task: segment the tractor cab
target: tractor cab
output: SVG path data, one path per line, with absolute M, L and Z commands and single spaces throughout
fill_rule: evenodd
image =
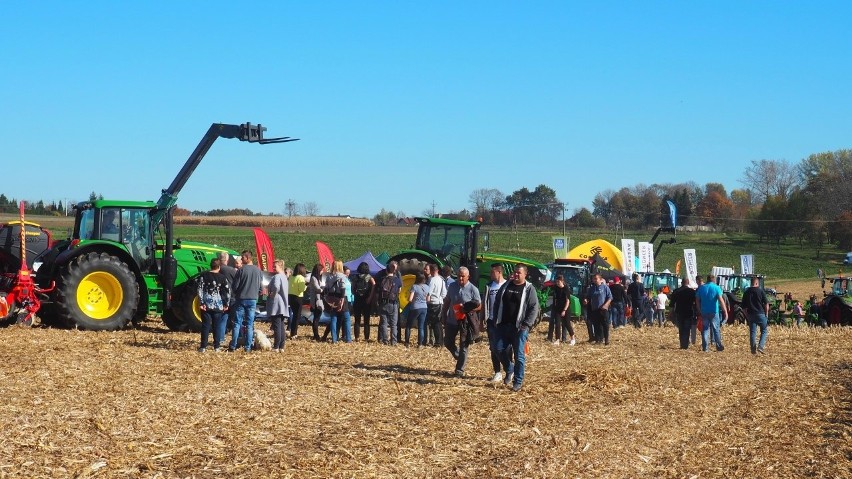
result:
M 643 273 L 639 273 L 642 278 L 642 284 L 647 291 L 652 291 L 655 293 L 662 292 L 669 294 L 679 287 L 680 282 L 678 276 L 669 272 L 645 272 Z
M 474 265 L 477 249 L 478 231 L 480 223 L 476 222 L 425 218 L 416 218 L 419 224 L 416 244 L 416 248 L 432 255 L 453 267 L 453 271 L 457 271 L 459 266 L 470 267 Z
M 581 296 L 585 288 L 589 285 L 591 273 L 591 265 L 590 261 L 581 259 L 556 259 L 553 263 L 547 265 L 551 272 L 551 280 L 544 283 L 545 288 L 551 286 L 557 276 L 562 275 L 566 285 L 571 288 L 571 293 L 575 296 Z
M 84 246 L 91 242 L 109 242 L 126 251 L 133 259 L 140 269 L 144 271 L 149 270 L 152 264 L 154 249 L 153 234 L 151 220 L 151 212 L 156 205 L 152 202 L 127 202 L 100 200 L 89 202 L 84 202 L 77 205 L 75 223 L 72 239 L 72 246 Z

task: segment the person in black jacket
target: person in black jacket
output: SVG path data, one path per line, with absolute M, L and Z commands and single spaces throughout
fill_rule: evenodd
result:
M 202 320 L 201 337 L 199 352 L 205 352 L 208 345 L 209 334 L 212 328 L 214 339 L 213 345 L 215 351 L 220 351 L 221 345 L 225 335 L 225 320 L 224 313 L 229 309 L 230 293 L 230 283 L 226 276 L 220 272 L 220 259 L 211 259 L 211 269 L 200 276 L 197 282 L 197 291 Z
M 695 290 L 689 287 L 689 282 L 687 278 L 683 278 L 681 286 L 671 293 L 670 299 L 674 309 L 675 319 L 677 323 L 678 329 L 680 349 L 688 349 L 690 342 L 690 332 L 692 328 L 697 322 L 697 318 L 695 308 Z
M 610 286 L 610 288 L 613 298 L 610 309 L 610 318 L 613 329 L 626 326 L 625 305 L 629 303 L 626 292 L 626 289 L 622 283 L 620 277 L 616 276 Z
M 628 303 L 632 309 L 631 320 L 636 328 L 640 328 L 643 317 L 643 303 L 645 294 L 645 290 L 638 273 L 634 273 L 632 276 L 632 282 L 628 287 L 626 293 L 627 293 Z

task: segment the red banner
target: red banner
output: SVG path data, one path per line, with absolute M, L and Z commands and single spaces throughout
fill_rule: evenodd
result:
M 254 233 L 257 255 L 257 266 L 263 271 L 274 272 L 273 262 L 275 261 L 273 247 L 267 234 L 261 228 L 254 228 Z
M 316 241 L 316 247 L 320 265 L 321 263 L 325 268 L 326 273 L 331 271 L 331 266 L 334 261 L 333 254 L 328 246 L 324 242 Z

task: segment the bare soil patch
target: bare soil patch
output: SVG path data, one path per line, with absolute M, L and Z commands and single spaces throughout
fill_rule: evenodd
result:
M 812 329 L 771 328 L 766 355 L 750 355 L 746 326 L 724 327 L 725 352 L 679 351 L 676 328 L 618 329 L 609 347 L 586 344 L 555 347 L 544 341 L 544 324 L 533 335 L 524 388 L 518 393 L 486 383 L 492 373 L 486 344 L 474 344 L 466 379 L 449 376 L 453 363 L 447 350 L 391 348 L 374 343 L 332 344 L 300 339 L 289 341 L 284 353 L 196 353 L 197 335 L 167 332 L 153 319 L 140 330 L 103 333 L 49 329 L 3 328 L 0 424 L 4 439 L 0 454 L 0 477 L 53 478 L 76 477 L 130 478 L 301 477 L 849 477 L 852 464 L 852 368 L 850 358 L 852 328 Z M 583 323 L 578 324 L 578 339 L 585 339 Z

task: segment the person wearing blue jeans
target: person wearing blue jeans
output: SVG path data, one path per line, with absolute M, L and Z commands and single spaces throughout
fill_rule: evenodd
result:
M 237 349 L 243 323 L 246 323 L 245 352 L 251 352 L 253 342 L 254 324 L 257 300 L 260 294 L 262 285 L 262 271 L 252 263 L 253 252 L 246 250 L 241 253 L 243 265 L 238 271 L 235 277 L 233 287 L 233 293 L 236 300 L 235 323 L 229 348 L 232 352 Z
M 764 353 L 768 332 L 768 321 L 769 307 L 764 290 L 759 287 L 759 278 L 755 276 L 751 281 L 751 286 L 744 291 L 741 303 L 746 312 L 748 322 L 750 330 L 750 348 L 752 354 L 760 353 Z M 759 342 L 756 340 L 758 326 L 760 329 L 760 337 Z
M 486 326 L 489 342 L 490 356 L 494 375 L 489 382 L 497 384 L 503 381 L 503 372 L 500 370 L 502 365 L 498 348 L 498 331 L 493 314 L 494 310 L 494 301 L 500 288 L 506 281 L 503 274 L 504 268 L 502 263 L 492 263 L 490 275 L 491 281 L 487 287 L 487 297 L 484 304 L 485 308 Z M 505 369 L 505 373 L 507 377 L 514 373 L 514 365 L 511 361 Z
M 197 282 L 197 291 L 202 321 L 199 352 L 203 352 L 207 349 L 209 334 L 212 328 L 214 339 L 213 343 L 214 349 L 218 351 L 225 337 L 226 325 L 226 314 L 230 300 L 230 282 L 225 275 L 221 273 L 221 260 L 217 258 L 211 261 L 211 269 L 200 276 Z
M 527 273 L 526 265 L 516 264 L 511 280 L 503 284 L 498 291 L 494 301 L 494 316 L 498 331 L 498 337 L 497 348 L 501 358 L 502 365 L 507 369 L 514 358 L 513 374 L 508 375 L 504 381 L 506 385 L 512 382 L 512 391 L 517 392 L 521 390 L 525 377 L 525 350 L 530 328 L 534 327 L 539 311 L 539 304 L 536 290 L 532 283 L 526 281 Z
M 711 329 L 713 336 L 713 340 L 716 345 L 716 350 L 720 352 L 724 350 L 720 328 L 722 319 L 727 321 L 727 309 L 722 290 L 715 282 L 715 275 L 711 274 L 707 276 L 707 282 L 699 287 L 696 293 L 696 300 L 697 308 L 701 315 L 702 319 L 702 350 L 706 352 L 709 348 Z
M 407 315 L 405 339 L 405 346 L 408 347 L 410 343 L 411 326 L 416 322 L 418 330 L 418 347 L 425 347 L 427 343 L 426 322 L 428 297 L 429 297 L 430 288 L 426 281 L 424 273 L 418 272 L 415 275 L 415 282 L 410 291 L 408 296 Z

